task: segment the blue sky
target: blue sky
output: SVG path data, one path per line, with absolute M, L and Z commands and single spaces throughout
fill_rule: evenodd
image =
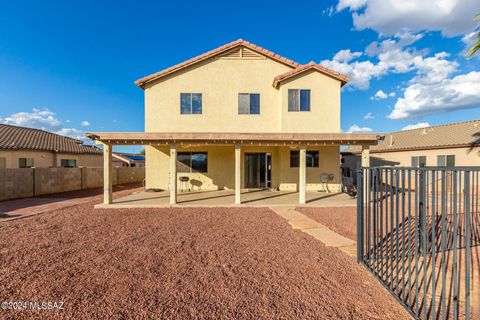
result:
M 55 1 L 2 2 L 0 13 L 0 122 L 41 128 L 78 137 L 87 131 L 143 131 L 143 91 L 132 83 L 137 79 L 237 39 L 241 37 L 300 63 L 317 62 L 352 76 L 352 81 L 342 91 L 342 130 L 355 132 L 368 131 L 383 132 L 400 130 L 409 125 L 432 125 L 480 118 L 480 58 L 465 60 L 465 50 L 474 40 L 475 23 L 472 16 L 480 10 L 479 0 L 444 0 L 437 5 L 425 0 L 366 0 L 304 1 L 293 4 L 289 1 L 266 2 L 245 0 L 236 6 L 224 1 L 180 2 L 140 1 L 83 1 L 79 2 Z

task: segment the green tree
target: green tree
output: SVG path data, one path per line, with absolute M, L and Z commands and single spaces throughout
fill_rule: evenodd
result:
M 145 150 L 144 148 L 138 152 L 140 153 L 138 154 L 145 155 Z
M 480 48 L 480 29 L 477 35 L 477 39 L 475 43 L 471 49 L 469 51 L 467 55 L 469 58 L 473 56 Z M 480 13 L 475 16 L 476 20 L 480 22 Z

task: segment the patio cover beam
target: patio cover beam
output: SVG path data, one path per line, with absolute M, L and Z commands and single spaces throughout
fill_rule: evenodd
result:
M 381 135 L 368 133 L 282 133 L 209 133 L 202 132 L 194 133 L 172 133 L 150 132 L 93 132 L 86 134 L 88 138 L 104 143 L 115 145 L 169 145 L 173 143 L 180 145 L 198 144 L 230 145 L 239 143 L 245 145 L 251 144 L 254 145 L 279 146 L 286 145 L 300 145 L 305 142 L 307 146 L 348 145 L 366 145 L 375 144 L 381 137 Z

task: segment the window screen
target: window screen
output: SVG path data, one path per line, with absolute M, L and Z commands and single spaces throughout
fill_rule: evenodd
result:
M 250 112 L 250 101 L 249 94 L 241 93 L 238 97 L 238 113 L 241 114 L 249 114 Z
M 181 93 L 180 96 L 180 113 L 183 114 L 202 114 L 202 94 L 200 93 Z
M 239 93 L 238 98 L 238 113 L 241 114 L 260 114 L 260 94 L 252 93 Z
M 308 89 L 289 89 L 288 92 L 288 111 L 294 112 L 299 111 L 310 111 L 310 90 Z

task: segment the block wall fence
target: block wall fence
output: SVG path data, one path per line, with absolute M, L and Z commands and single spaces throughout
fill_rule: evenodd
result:
M 103 187 L 103 168 L 81 167 L 83 168 L 14 168 L 0 169 L 0 201 L 10 199 L 22 198 L 54 193 Z M 121 167 L 112 169 L 113 185 L 141 182 L 145 179 L 145 168 L 137 167 Z

